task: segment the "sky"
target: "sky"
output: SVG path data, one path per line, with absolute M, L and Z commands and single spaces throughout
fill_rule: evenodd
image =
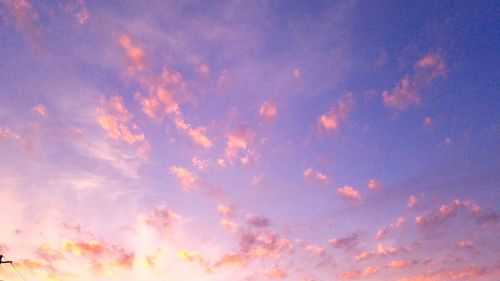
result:
M 85 280 L 248 281 L 274 280 L 295 281 L 369 280 L 374 281 L 500 281 L 500 66 L 500 5 L 498 1 L 198 1 L 0 0 L 0 252 L 15 265 L 0 264 L 0 280 L 61 281 Z

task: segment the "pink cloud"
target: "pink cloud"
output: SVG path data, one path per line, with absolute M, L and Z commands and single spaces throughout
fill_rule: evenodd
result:
M 5 9 L 7 11 L 8 19 L 13 21 L 15 25 L 27 38 L 31 43 L 37 43 L 42 33 L 42 31 L 38 24 L 38 14 L 28 0 L 0 0 L 0 3 Z
M 380 240 L 387 235 L 387 234 L 391 228 L 399 228 L 406 224 L 406 219 L 402 218 L 404 217 L 398 217 L 395 222 L 387 226 L 385 226 L 377 231 L 375 238 L 377 241 Z
M 383 182 L 380 181 L 375 179 L 370 179 L 368 183 L 368 187 L 369 189 L 374 191 L 377 190 L 381 189 L 383 186 Z
M 163 206 L 156 206 L 153 211 L 147 214 L 141 216 L 144 222 L 148 225 L 154 228 L 160 232 L 164 232 L 170 230 L 172 227 L 174 222 L 178 220 L 182 219 L 182 217 L 174 212 L 168 209 Z
M 75 17 L 77 20 L 79 24 L 83 24 L 90 18 L 90 14 L 87 8 L 86 1 L 84 0 L 75 0 L 77 1 L 67 3 L 64 8 L 66 12 L 73 12 L 75 13 Z
M 411 195 L 408 197 L 407 204 L 408 208 L 412 208 L 416 205 L 417 201 L 417 199 L 415 195 Z
M 231 253 L 223 255 L 218 262 L 215 263 L 215 267 L 242 267 L 246 266 L 246 260 L 245 256 L 238 253 Z
M 303 174 L 305 178 L 309 180 L 314 181 L 321 183 L 328 183 L 330 179 L 329 178 L 327 175 L 321 172 L 314 170 L 311 168 L 307 168 L 304 172 Z
M 272 120 L 273 119 L 277 116 L 278 112 L 277 107 L 275 103 L 271 101 L 264 101 L 261 105 L 260 107 L 259 114 L 260 115 L 262 119 L 268 120 Z
M 126 35 L 121 35 L 118 42 L 125 52 L 127 59 L 129 64 L 128 69 L 129 74 L 135 74 L 145 69 L 146 65 L 145 57 L 143 49 L 133 43 L 130 37 Z
M 398 109 L 404 109 L 410 106 L 415 105 L 419 105 L 421 102 L 421 98 L 419 93 L 416 87 L 411 83 L 410 78 L 406 76 L 398 83 L 400 84 L 396 86 L 390 91 L 384 91 L 382 95 L 383 99 L 385 105 L 391 107 Z
M 416 67 L 419 68 L 419 69 L 429 71 L 429 73 L 425 73 L 430 77 L 427 79 L 432 79 L 441 76 L 445 76 L 446 74 L 446 66 L 441 55 L 437 53 L 430 53 L 428 54 L 427 54 L 418 61 L 417 60 Z
M 132 122 L 133 115 L 126 108 L 122 97 L 118 96 L 112 96 L 97 109 L 97 121 L 108 134 L 111 138 L 124 141 L 129 144 L 140 143 L 146 142 L 145 137 L 143 133 L 133 133 L 132 130 L 138 131 L 138 128 L 136 124 Z
M 362 273 L 363 276 L 370 276 L 379 272 L 380 271 L 377 267 L 373 266 L 369 266 L 365 268 Z
M 265 257 L 269 257 L 273 259 L 278 259 L 282 256 L 288 253 L 293 249 L 293 245 L 289 239 L 283 238 L 279 238 L 278 234 L 270 231 L 259 234 L 245 233 L 241 236 L 240 242 L 240 246 L 243 252 L 249 257 L 260 258 Z
M 332 245 L 336 248 L 342 248 L 340 249 L 350 250 L 357 246 L 358 240 L 358 234 L 354 233 L 351 233 L 351 234 L 345 237 L 339 238 L 334 238 L 328 241 L 328 243 Z
M 239 224 L 229 219 L 224 219 L 224 218 L 220 220 L 220 223 L 225 231 L 232 233 L 237 231 L 239 228 Z
M 196 175 L 185 168 L 176 166 L 171 166 L 169 170 L 172 175 L 174 175 L 178 182 L 179 182 L 181 186 L 183 191 L 188 192 L 192 190 L 196 187 L 197 183 L 197 179 Z
M 346 280 L 357 279 L 361 277 L 362 275 L 361 271 L 357 270 L 359 271 L 353 271 L 343 272 L 336 277 L 342 280 Z
M 185 131 L 196 144 L 206 149 L 210 148 L 213 144 L 211 140 L 205 135 L 206 129 L 203 127 L 194 128 L 189 124 L 185 123 L 185 121 L 177 117 L 174 121 L 176 128 L 182 131 Z
M 387 266 L 393 268 L 404 268 L 408 267 L 409 263 L 408 261 L 404 260 L 396 260 L 398 261 L 393 261 L 388 263 Z
M 359 254 L 354 257 L 354 260 L 358 262 L 361 261 L 368 259 L 374 256 L 374 254 L 370 252 L 363 252 Z
M 4 126 L 0 126 L 0 141 L 3 140 L 17 140 L 21 139 L 21 136 L 17 133 L 13 132 L 11 128 Z
M 383 228 L 377 231 L 376 234 L 375 238 L 377 241 L 382 239 L 387 233 L 389 229 L 387 228 L 389 227 L 383 227 Z
M 239 159 L 242 164 L 247 164 L 256 157 L 255 153 L 250 147 L 251 141 L 252 143 L 255 136 L 255 134 L 253 131 L 245 127 L 242 127 L 237 130 L 231 133 L 226 136 L 227 141 L 226 142 L 225 155 L 229 162 L 233 163 L 234 160 Z
M 400 217 L 392 224 L 390 225 L 397 228 L 398 228 L 406 224 L 406 219 L 402 218 L 404 217 Z
M 270 226 L 271 224 L 270 220 L 267 217 L 255 215 L 247 215 L 246 218 L 246 223 L 250 226 L 260 228 L 265 228 Z
M 382 244 L 378 243 L 377 246 L 377 253 L 381 255 L 385 255 L 394 254 L 398 251 L 393 247 L 389 246 L 390 247 L 384 247 Z
M 265 272 L 265 275 L 270 278 L 277 279 L 282 279 L 287 277 L 287 273 L 286 272 L 283 268 L 279 267 L 274 267 L 269 270 Z
M 478 217 L 482 212 L 481 208 L 476 204 L 468 200 L 462 201 L 458 199 L 453 199 L 450 203 L 441 205 L 435 212 L 430 212 L 416 217 L 415 220 L 418 226 L 422 227 L 424 229 L 432 229 L 434 234 L 436 229 L 444 225 L 452 218 L 458 215 L 461 210 L 465 210 L 469 212 L 469 213 Z
M 307 245 L 305 248 L 307 251 L 315 255 L 320 255 L 324 253 L 325 251 L 326 250 L 322 247 L 321 247 L 314 245 Z
M 393 89 L 389 91 L 387 90 L 382 93 L 383 102 L 387 106 L 402 110 L 412 106 L 418 106 L 421 102 L 421 93 L 422 89 L 428 86 L 435 78 L 446 75 L 446 67 L 441 56 L 436 53 L 432 54 L 428 54 L 423 57 L 415 64 L 414 75 L 405 75 Z
M 362 200 L 360 192 L 352 187 L 353 186 L 345 186 L 341 188 L 338 188 L 338 192 L 342 198 L 347 199 L 345 200 L 360 201 Z
M 232 208 L 225 204 L 218 204 L 216 208 L 217 212 L 224 217 L 233 217 L 234 214 Z
M 197 168 L 199 170 L 204 170 L 208 167 L 209 163 L 209 160 L 204 160 L 196 158 L 198 157 L 193 157 L 191 160 L 193 166 Z
M 433 124 L 433 121 L 431 117 L 428 116 L 424 117 L 423 122 L 424 129 L 425 128 L 431 128 Z
M 64 241 L 62 247 L 66 251 L 72 253 L 73 255 L 83 257 L 89 260 L 92 266 L 93 270 L 99 272 L 103 271 L 104 264 L 112 265 L 128 269 L 131 269 L 134 261 L 134 254 L 129 252 L 122 248 L 112 244 L 106 243 L 102 241 L 92 240 L 85 241 L 84 239 L 80 241 Z
M 47 109 L 44 105 L 40 104 L 37 104 L 31 109 L 31 113 L 36 116 L 41 117 L 45 117 L 47 114 Z
M 138 99 L 141 104 L 143 110 L 145 114 L 149 117 L 153 119 L 163 119 L 167 115 L 180 116 L 180 108 L 178 103 L 174 98 L 173 91 L 163 86 L 159 86 L 155 87 L 150 88 L 150 95 L 147 97 L 143 97 L 139 94 L 136 94 L 136 99 Z
M 354 106 L 354 101 L 352 93 L 348 93 L 337 101 L 330 109 L 328 112 L 320 116 L 318 120 L 320 127 L 326 131 L 331 131 L 336 130 L 347 117 L 350 112 Z

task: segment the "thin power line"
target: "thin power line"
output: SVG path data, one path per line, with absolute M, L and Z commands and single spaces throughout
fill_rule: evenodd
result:
M 15 266 L 13 262 L 12 261 L 9 261 L 5 263 L 9 263 L 12 267 L 14 270 L 23 281 L 27 281 L 26 279 Z M 4 255 L 3 257 L 5 257 Z
M 15 264 L 11 263 L 12 266 L 21 279 L 24 279 L 22 280 L 27 281 L 25 278 L 18 270 L 14 265 Z

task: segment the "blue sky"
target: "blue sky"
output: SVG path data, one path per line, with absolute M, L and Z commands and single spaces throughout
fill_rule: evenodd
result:
M 498 278 L 499 188 L 499 106 L 499 5 L 494 1 L 218 1 L 52 1 L 0 0 L 0 203 L 10 214 L 0 218 L 0 253 L 14 260 L 28 280 L 229 280 L 283 280 L 306 281 L 337 280 L 491 280 Z M 10 268 L 1 266 L 0 279 L 11 280 L 18 278 Z

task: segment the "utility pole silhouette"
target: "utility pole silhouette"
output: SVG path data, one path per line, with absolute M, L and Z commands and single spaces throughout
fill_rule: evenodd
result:
M 24 277 L 17 269 L 14 265 L 13 261 L 8 260 L 4 260 L 3 261 L 4 257 L 3 255 L 0 255 L 0 265 L 5 264 L 10 264 L 15 271 L 22 280 L 26 281 L 26 279 Z M 2 281 L 1 279 L 0 281 Z
M 0 265 L 3 264 L 11 264 L 14 262 L 10 261 L 5 261 L 3 260 L 4 256 L 2 255 L 0 255 Z

